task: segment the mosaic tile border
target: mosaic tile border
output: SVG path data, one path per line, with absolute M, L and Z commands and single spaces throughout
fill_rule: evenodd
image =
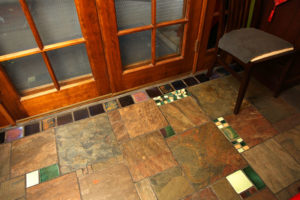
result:
M 182 99 L 186 97 L 191 96 L 191 94 L 185 89 L 181 89 L 179 90 L 173 91 L 173 92 L 156 97 L 153 98 L 157 106 L 165 105 L 166 104 Z
M 186 91 L 186 94 L 181 97 L 179 93 L 179 99 L 185 97 L 185 95 L 189 96 L 188 92 L 185 88 L 195 85 L 200 84 L 209 80 L 203 72 L 202 73 L 191 75 L 187 77 L 183 77 L 180 79 L 176 79 L 164 84 L 150 88 L 146 88 L 143 90 L 139 90 L 129 95 L 118 96 L 110 100 L 84 107 L 79 108 L 70 112 L 59 113 L 54 116 L 46 118 L 42 118 L 38 120 L 30 121 L 25 124 L 19 125 L 12 127 L 5 128 L 0 130 L 0 143 L 8 143 L 21 138 L 47 130 L 53 128 L 91 117 L 107 112 L 137 103 L 145 101 L 151 98 L 147 92 L 148 89 L 154 89 L 158 91 L 162 100 L 153 100 L 157 102 L 155 103 L 161 102 L 161 105 L 172 102 L 177 98 L 176 94 L 172 94 L 175 90 L 172 83 L 177 82 L 182 82 L 185 86 L 184 90 Z M 22 137 L 16 138 L 10 141 L 5 140 L 7 132 L 11 130 L 18 128 L 22 128 L 23 130 Z M 216 77 L 223 77 L 229 74 L 224 71 L 223 67 L 217 67 L 215 70 Z M 87 110 L 88 115 L 83 116 L 79 117 L 75 117 L 74 112 L 81 110 Z M 169 93 L 165 94 L 161 87 L 167 85 L 173 90 Z M 121 104 L 119 99 L 126 97 L 129 99 L 133 99 L 133 101 L 127 102 Z M 240 71 L 240 68 L 234 68 L 232 69 Z M 138 96 L 139 92 L 144 94 L 142 96 Z M 66 117 L 67 119 L 62 120 L 61 117 Z M 152 99 L 156 98 L 155 95 Z M 168 97 L 164 97 L 166 94 Z
M 26 179 L 26 188 L 28 188 L 39 184 L 47 181 L 51 180 L 60 176 L 59 167 L 57 163 L 52 165 L 30 172 L 25 175 Z
M 250 149 L 250 148 L 246 143 L 238 134 L 226 121 L 223 117 L 216 118 L 218 119 L 213 120 L 215 124 L 218 128 L 231 143 L 239 153 L 241 153 L 245 151 Z

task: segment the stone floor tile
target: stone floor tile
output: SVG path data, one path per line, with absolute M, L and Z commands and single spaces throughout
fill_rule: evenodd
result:
M 159 200 L 169 200 L 180 199 L 184 197 L 193 193 L 194 189 L 183 175 L 182 171 L 179 167 L 175 167 L 167 170 L 150 178 L 151 183 L 156 193 Z
M 228 141 L 212 122 L 211 123 L 207 123 L 197 128 L 192 129 L 180 135 L 176 135 L 167 139 L 167 142 L 175 158 L 182 167 L 189 180 L 198 188 L 203 188 L 223 177 L 233 172 L 246 166 L 247 164 L 245 160 L 241 156 L 232 146 Z
M 111 127 L 106 113 L 103 113 L 92 118 L 81 120 L 77 122 L 60 127 L 59 126 L 56 130 L 57 145 L 58 151 L 58 155 L 60 163 L 60 169 L 62 174 L 68 173 L 77 169 L 86 167 L 87 165 L 102 161 L 118 155 L 121 153 Z
M 183 99 L 167 104 L 163 105 L 159 107 L 162 112 L 173 128 L 176 133 L 179 133 L 185 131 L 185 130 L 193 127 L 198 126 L 209 121 L 209 118 L 206 116 L 197 103 L 193 98 L 189 96 Z
M 135 186 L 139 195 L 140 199 L 143 200 L 157 200 L 156 196 L 151 186 L 151 184 L 149 180 L 150 179 L 143 179 L 143 180 L 135 184 Z
M 165 142 L 162 136 L 159 132 L 155 132 L 150 134 L 144 135 L 140 137 L 137 137 L 123 144 L 123 151 L 124 157 L 128 163 L 129 169 L 132 175 L 134 181 L 138 181 L 142 179 L 156 174 L 167 169 L 177 165 L 177 164 Z
M 124 163 L 124 160 L 123 155 L 119 155 L 114 157 L 113 157 L 104 161 L 93 164 L 92 167 L 93 171 L 96 172 L 101 171 L 112 166 L 117 164 Z
M 9 180 L 5 182 L 0 183 L 0 199 L 7 200 L 15 200 L 24 196 L 25 196 L 25 178 L 24 176 L 20 176 Z
M 84 200 L 90 200 L 95 199 L 99 200 L 116 199 L 139 200 L 139 198 L 134 185 L 129 174 L 128 170 L 125 165 L 115 165 L 115 166 L 97 173 L 92 173 L 85 176 L 80 177 L 79 180 L 82 198 Z
M 123 121 L 121 120 L 121 116 L 119 112 L 119 110 L 115 110 L 110 112 L 109 111 L 108 115 L 114 134 L 117 140 L 121 142 L 125 141 L 129 139 L 129 136 L 126 128 Z
M 298 125 L 298 126 L 288 131 L 283 133 L 276 136 L 275 139 L 281 146 L 285 148 L 290 155 L 295 158 L 298 163 L 300 163 L 300 125 Z
M 204 189 L 193 194 L 194 195 L 189 196 L 183 200 L 218 200 L 218 199 L 211 189 L 209 188 L 205 188 L 207 189 Z
M 276 194 L 276 196 L 278 199 L 279 200 L 288 200 L 292 197 L 299 193 L 300 193 L 300 181 L 298 181 L 294 183 L 289 186 Z
M 281 133 L 289 130 L 295 127 L 296 126 L 300 125 L 300 113 L 295 113 L 297 114 L 294 114 L 286 118 L 285 119 L 273 124 L 272 124 L 274 128 L 278 130 Z
M 30 136 L 28 136 L 19 140 L 13 141 L 12 145 L 11 168 L 11 176 L 14 177 L 25 174 L 32 171 L 54 164 L 58 162 L 57 157 L 56 145 L 54 132 L 53 128 L 46 131 Z
M 167 126 L 168 124 L 158 108 L 152 100 L 151 100 L 144 102 L 132 105 L 133 106 L 123 108 L 119 110 L 123 121 L 130 137 L 133 138 L 139 135 L 141 135 L 145 133 L 151 132 L 156 130 Z
M 266 188 L 262 190 L 261 190 L 247 198 L 245 199 L 248 200 L 277 200 L 273 193 L 267 188 Z
M 71 173 L 60 177 L 40 184 L 29 188 L 27 189 L 26 194 L 27 200 L 56 200 L 61 199 L 80 200 L 80 196 L 79 187 L 77 182 L 76 173 Z
M 0 179 L 0 183 L 8 178 L 9 178 L 10 162 L 10 156 L 11 144 L 9 143 L 5 144 L 1 144 L 0 147 Z
M 263 141 L 274 136 L 278 133 L 272 126 L 269 121 L 264 118 L 255 108 L 251 106 L 240 111 L 238 115 L 233 114 L 225 117 L 225 119 L 229 124 L 239 135 L 246 142 L 249 147 L 251 147 L 263 142 Z
M 233 111 L 238 93 L 238 89 L 233 82 L 234 81 L 231 76 L 225 77 L 206 82 L 205 83 L 190 87 L 188 90 L 196 97 L 203 111 L 207 113 L 211 118 L 211 119 L 215 119 L 221 116 L 225 116 L 233 113 Z M 242 106 L 242 109 L 250 105 L 248 101 L 244 99 Z
M 297 85 L 289 89 L 284 91 L 280 94 L 280 98 L 284 99 L 285 101 L 296 108 L 297 108 L 298 112 L 300 112 L 300 103 L 299 105 L 300 99 L 300 85 Z
M 270 140 L 258 145 L 243 153 L 243 155 L 252 167 L 258 174 L 274 194 L 278 192 L 300 178 L 300 165 L 279 145 L 274 139 L 270 139 Z
M 211 186 L 219 200 L 238 200 L 242 199 L 240 197 L 234 190 L 229 183 L 225 178 L 224 178 L 220 180 L 216 182 L 216 183 Z

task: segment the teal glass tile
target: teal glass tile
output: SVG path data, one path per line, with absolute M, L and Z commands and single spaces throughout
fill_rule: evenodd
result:
M 40 169 L 40 183 L 50 180 L 59 176 L 59 169 L 57 164 L 56 164 Z
M 237 144 L 239 142 L 236 141 L 232 141 L 232 144 Z
M 256 187 L 259 190 L 263 189 L 264 187 L 265 189 L 265 184 L 255 171 L 249 166 L 244 169 L 243 170 L 244 172 L 247 176 L 252 182 Z
M 229 140 L 232 140 L 238 138 L 239 136 L 234 129 L 230 126 L 226 127 L 221 129 L 222 131 Z
M 171 136 L 175 135 L 175 133 L 172 127 L 171 126 L 167 126 L 165 129 L 167 133 L 167 137 L 171 137 Z
M 243 140 L 240 144 L 243 146 L 246 146 L 246 144 Z

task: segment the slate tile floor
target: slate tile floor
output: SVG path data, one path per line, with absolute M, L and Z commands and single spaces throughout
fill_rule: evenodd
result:
M 239 115 L 233 115 L 232 112 L 238 89 L 238 83 L 230 76 L 223 70 L 217 70 L 215 79 L 209 80 L 203 74 L 185 77 L 181 80 L 175 80 L 128 94 L 122 97 L 117 97 L 29 122 L 11 128 L 0 130 L 1 137 L 0 152 L 0 199 L 11 200 L 61 199 L 84 200 L 98 199 L 181 200 L 232 200 L 236 199 L 259 200 L 288 199 L 300 191 L 300 120 L 299 105 L 296 100 L 299 96 L 295 89 L 285 91 L 283 98 L 273 98 L 271 93 L 256 81 L 252 81 Z M 171 96 L 175 89 L 186 87 L 187 94 L 176 100 L 157 105 L 156 96 Z M 239 145 L 246 145 L 247 149 L 240 151 L 234 146 Z

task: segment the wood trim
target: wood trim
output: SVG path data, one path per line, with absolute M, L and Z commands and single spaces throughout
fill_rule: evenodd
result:
M 189 21 L 188 19 L 184 18 L 185 19 L 171 20 L 173 21 L 162 22 L 157 24 L 156 27 L 158 28 L 172 25 L 181 24 L 188 23 Z
M 154 26 L 152 25 L 148 25 L 146 26 L 145 26 L 133 28 L 128 29 L 124 30 L 118 31 L 117 35 L 120 36 L 121 36 L 133 33 L 138 32 L 149 30 L 154 28 Z
M 48 71 L 55 87 L 58 90 L 60 90 L 60 86 L 57 79 L 51 64 L 48 56 L 46 53 L 47 52 L 43 52 L 41 53 L 45 63 Z
M 62 48 L 72 46 L 79 44 L 85 43 L 85 39 L 83 38 L 77 38 L 79 39 L 75 39 L 66 41 L 53 44 L 47 45 L 45 45 L 43 51 L 49 51 Z
M 0 100 L 0 112 L 9 123 L 9 124 L 14 125 L 16 124 L 16 122 L 13 118 L 11 114 L 10 114 L 6 108 L 2 103 Z
M 152 24 L 154 28 L 152 30 L 152 38 L 151 43 L 152 43 L 151 47 L 152 61 L 152 65 L 154 66 L 156 62 L 156 30 L 157 32 L 156 25 L 156 0 L 152 0 L 152 15 L 151 20 L 152 18 Z
M 185 55 L 186 48 L 187 36 L 189 25 L 189 23 L 186 23 L 184 26 L 182 41 L 181 46 L 181 54 L 183 58 Z M 185 3 L 186 3 L 185 8 L 185 19 L 188 20 L 190 16 L 190 10 L 191 4 L 191 0 L 186 0 Z
M 4 55 L 0 56 L 0 62 L 8 61 L 14 59 L 23 57 L 36 54 L 43 52 L 38 48 L 32 48 L 34 49 L 30 49 L 17 52 Z

